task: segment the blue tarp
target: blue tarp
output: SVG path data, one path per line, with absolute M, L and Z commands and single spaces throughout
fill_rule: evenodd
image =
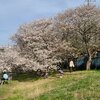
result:
M 92 68 L 96 69 L 100 69 L 100 57 L 97 57 L 92 60 L 92 66 L 91 64 Z
M 75 63 L 77 70 L 82 70 L 86 69 L 85 65 L 86 67 L 87 57 L 86 56 L 82 56 L 78 58 Z
M 79 70 L 87 69 L 86 68 L 87 56 L 82 56 L 77 59 L 75 65 L 76 63 L 76 68 Z M 91 68 L 92 69 L 100 69 L 100 53 L 99 51 L 96 55 L 96 57 L 92 59 Z
M 100 57 L 100 52 L 98 52 L 96 56 L 99 57 Z
M 92 59 L 92 65 L 91 63 L 92 69 L 100 69 L 100 52 L 97 52 L 96 57 Z

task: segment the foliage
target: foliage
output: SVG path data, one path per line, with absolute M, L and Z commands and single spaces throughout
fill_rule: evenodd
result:
M 67 53 L 73 49 L 68 45 L 70 44 L 65 42 L 67 41 L 63 40 L 62 39 L 62 35 L 57 33 L 56 31 L 55 33 L 54 24 L 54 20 L 52 19 L 40 19 L 42 20 L 38 20 L 31 23 L 30 24 L 22 25 L 17 32 L 13 37 L 13 40 L 16 41 L 17 45 L 19 49 L 20 55 L 24 57 L 30 61 L 31 63 L 32 68 L 35 70 L 39 69 L 43 70 L 47 68 L 49 66 L 51 68 L 56 69 L 56 65 L 59 61 L 60 63 L 62 59 L 62 57 L 66 57 Z
M 32 70 L 37 71 L 38 69 L 45 70 L 49 67 L 49 69 L 56 69 L 56 66 L 58 62 L 62 62 L 62 60 L 66 59 L 70 56 L 73 57 L 71 56 L 77 57 L 79 53 L 83 53 L 84 52 L 88 54 L 87 69 L 90 69 L 90 65 L 92 60 L 92 58 L 95 54 L 95 51 L 100 49 L 100 8 L 98 8 L 93 5 L 84 5 L 74 9 L 70 9 L 58 14 L 58 15 L 52 18 L 36 20 L 27 24 L 21 25 L 17 31 L 13 37 L 12 35 L 12 40 L 14 41 L 16 46 L 12 46 L 11 48 L 5 48 L 4 52 L 2 53 L 1 51 L 0 56 L 1 54 L 0 62 L 3 63 L 2 67 L 6 66 L 10 66 L 11 69 L 17 70 L 25 70 L 23 71 Z
M 89 58 L 88 57 L 87 69 L 89 69 L 91 60 L 94 54 L 94 50 L 95 51 L 98 49 L 100 49 L 100 8 L 98 8 L 93 5 L 84 5 L 75 9 L 71 9 L 67 10 L 64 12 L 60 14 L 56 17 L 55 16 L 56 21 L 56 25 L 57 29 L 58 32 L 63 33 L 64 37 L 67 40 L 65 41 L 71 42 L 69 43 L 73 46 L 72 47 L 76 48 L 76 53 L 81 52 L 79 53 L 84 52 L 88 54 Z

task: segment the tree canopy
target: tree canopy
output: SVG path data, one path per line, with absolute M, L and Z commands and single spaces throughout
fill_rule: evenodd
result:
M 55 69 L 58 62 L 60 62 L 64 59 L 66 59 L 70 56 L 74 56 L 75 57 L 80 53 L 84 52 L 88 54 L 87 69 L 90 69 L 91 60 L 94 54 L 97 49 L 100 49 L 100 9 L 93 5 L 85 5 L 72 9 L 65 10 L 64 12 L 60 13 L 54 17 L 46 19 L 44 19 L 36 20 L 27 24 L 21 25 L 17 31 L 12 38 L 13 41 L 15 42 L 16 46 L 10 54 L 14 55 L 16 51 L 16 56 L 6 55 L 3 52 L 3 57 L 4 55 L 7 59 L 11 58 L 15 59 L 14 60 L 10 62 L 14 62 L 17 65 L 21 65 L 22 63 L 23 68 L 27 70 L 28 69 L 36 70 L 40 69 L 43 70 L 47 68 L 48 66 Z

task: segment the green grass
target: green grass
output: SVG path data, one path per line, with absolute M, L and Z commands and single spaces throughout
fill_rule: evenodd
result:
M 37 80 L 33 78 L 26 80 L 25 80 L 25 76 L 24 79 L 25 81 L 21 81 L 17 80 L 10 81 L 8 85 L 4 85 L 0 86 L 0 100 L 99 100 L 100 98 L 100 71 L 77 71 L 79 72 L 74 72 L 72 73 L 66 72 L 64 76 L 61 78 L 57 77 L 59 76 L 51 77 L 47 78 L 49 79 L 39 79 Z M 20 79 L 22 80 L 22 78 Z

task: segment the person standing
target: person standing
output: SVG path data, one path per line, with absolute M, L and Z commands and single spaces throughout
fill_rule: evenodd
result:
M 75 67 L 73 60 L 70 60 L 69 64 L 69 68 L 70 72 L 72 72 L 74 67 Z
M 8 83 L 8 78 L 9 78 L 8 74 L 6 70 L 4 70 L 2 74 L 1 83 L 1 85 L 5 83 Z

